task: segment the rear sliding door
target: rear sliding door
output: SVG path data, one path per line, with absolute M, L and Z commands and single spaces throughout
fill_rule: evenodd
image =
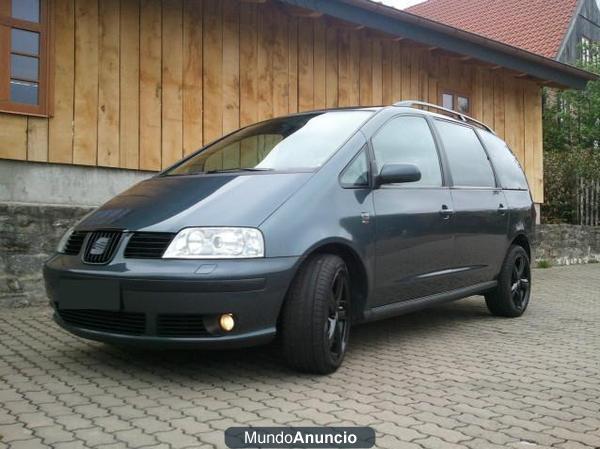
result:
M 456 266 L 461 269 L 455 274 L 462 287 L 492 280 L 496 276 L 499 266 L 505 255 L 508 226 L 508 209 L 504 193 L 498 186 L 489 158 L 474 130 L 469 126 L 436 118 L 434 122 L 442 144 L 449 168 L 452 186 L 450 190 L 454 207 L 453 225 L 455 234 L 456 252 Z

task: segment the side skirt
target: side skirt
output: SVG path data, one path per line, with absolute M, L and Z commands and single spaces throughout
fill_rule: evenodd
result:
M 468 297 L 474 295 L 483 293 L 497 286 L 497 281 L 490 281 L 451 291 L 394 303 L 378 306 L 365 311 L 362 322 L 372 321 L 391 317 L 412 312 L 436 305 Z

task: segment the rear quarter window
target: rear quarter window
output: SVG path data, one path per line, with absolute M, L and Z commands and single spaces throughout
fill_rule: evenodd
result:
M 528 190 L 528 184 L 524 173 L 517 159 L 504 141 L 489 132 L 483 131 L 478 131 L 485 146 L 496 172 L 496 174 L 502 188 L 514 190 Z

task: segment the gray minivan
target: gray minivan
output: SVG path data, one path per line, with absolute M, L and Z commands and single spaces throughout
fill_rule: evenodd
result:
M 134 186 L 84 218 L 62 238 L 56 254 L 44 266 L 46 286 L 57 324 L 78 336 L 111 343 L 172 347 L 218 348 L 261 344 L 279 336 L 285 359 L 293 367 L 307 372 L 330 373 L 340 365 L 346 352 L 351 324 L 384 318 L 472 295 L 484 295 L 489 310 L 497 316 L 518 317 L 526 310 L 531 294 L 530 243 L 536 212 L 523 171 L 508 147 L 490 128 L 464 115 L 432 105 L 413 101 L 386 107 L 336 109 L 303 113 L 269 120 L 238 130 L 210 144 L 157 175 Z

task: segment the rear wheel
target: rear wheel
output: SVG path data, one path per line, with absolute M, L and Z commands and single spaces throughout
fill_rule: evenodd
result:
M 301 268 L 292 284 L 282 312 L 281 329 L 284 357 L 290 366 L 301 371 L 320 374 L 326 374 L 335 371 L 341 364 L 347 349 L 350 327 L 350 285 L 347 267 L 341 257 L 331 254 L 318 254 L 309 259 Z
M 494 290 L 485 295 L 486 303 L 488 308 L 493 315 L 508 317 L 517 317 L 522 315 L 526 309 L 529 303 L 531 292 L 531 271 L 529 258 L 526 251 L 520 246 L 514 245 L 510 248 L 503 264 L 498 279 L 498 285 Z

